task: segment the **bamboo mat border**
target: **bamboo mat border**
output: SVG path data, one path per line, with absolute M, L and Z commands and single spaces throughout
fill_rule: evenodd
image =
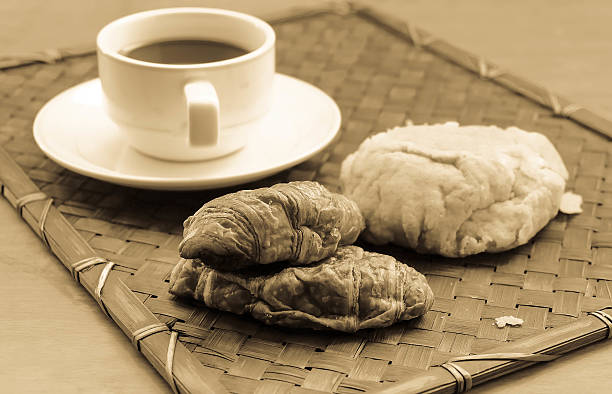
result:
M 528 337 L 493 348 L 489 352 L 471 360 L 467 355 L 466 360 L 454 361 L 450 360 L 440 365 L 434 366 L 418 375 L 414 375 L 409 379 L 383 386 L 378 393 L 385 394 L 434 393 L 439 394 L 468 391 L 469 387 L 462 391 L 459 387 L 459 379 L 455 379 L 444 366 L 449 364 L 460 365 L 465 375 L 470 381 L 470 385 L 476 386 L 501 376 L 527 368 L 535 363 L 533 361 L 521 360 L 519 356 L 546 355 L 560 356 L 588 345 L 604 340 L 609 339 L 612 334 L 612 322 L 604 323 L 602 319 L 590 314 L 585 317 L 579 319 L 564 326 L 552 328 L 543 333 Z M 609 316 L 611 308 L 603 308 L 604 316 Z
M 172 378 L 166 370 L 168 350 L 171 344 L 167 329 L 145 337 L 135 344 L 149 362 L 171 386 L 176 384 L 181 392 L 197 393 L 204 392 L 227 392 L 214 375 L 203 367 L 180 342 L 176 343 L 173 361 Z M 46 240 L 51 251 L 69 271 L 73 271 L 73 264 L 88 259 L 100 257 L 80 235 L 55 206 L 51 205 L 47 213 L 43 214 L 47 199 L 30 202 L 20 207 L 20 213 L 23 219 L 39 237 Z M 159 321 L 121 280 L 110 274 L 105 282 L 98 301 L 109 316 L 121 329 L 128 338 L 134 339 L 138 332 L 147 327 L 161 325 Z M 41 193 L 39 189 L 4 149 L 0 149 L 0 186 L 2 194 L 14 208 L 19 208 L 19 201 L 25 197 Z M 83 271 L 77 276 L 80 284 L 97 300 L 96 291 L 99 284 L 99 279 L 104 268 L 99 264 Z
M 262 18 L 273 24 L 286 22 L 332 12 L 341 15 L 355 14 L 381 26 L 415 45 L 457 64 L 464 68 L 511 90 L 553 111 L 556 116 L 565 117 L 612 139 L 612 122 L 583 107 L 555 94 L 543 87 L 507 72 L 480 57 L 433 36 L 428 32 L 389 14 L 382 13 L 357 1 L 333 1 L 324 6 L 295 8 Z M 168 350 L 175 345 L 169 329 L 163 329 L 159 321 L 119 278 L 109 275 L 105 282 L 100 281 L 105 267 L 99 263 L 76 275 L 80 283 L 96 300 L 131 341 L 144 329 L 155 326 L 161 329 L 137 341 L 135 345 L 170 386 L 186 393 L 212 392 L 219 393 L 227 392 L 216 377 L 202 366 L 181 343 L 177 342 L 170 364 L 173 368 L 168 371 Z M 42 193 L 4 149 L 0 148 L 0 191 L 13 207 L 18 208 L 23 219 L 46 244 L 68 270 L 72 271 L 74 263 L 98 257 L 95 252 L 66 219 L 57 208 L 47 205 L 48 199 L 36 199 L 21 206 L 24 198 Z M 23 56 L 0 59 L 0 68 L 20 67 L 37 62 L 53 63 L 69 57 L 87 55 L 93 52 L 90 48 L 83 47 L 73 50 L 54 50 L 41 52 L 36 56 Z M 608 328 L 598 323 L 594 325 L 595 319 L 589 316 L 569 324 L 566 328 L 577 330 L 584 339 L 587 326 L 593 332 L 592 341 L 581 341 L 581 346 L 603 339 Z M 437 377 L 439 392 L 454 392 L 455 380 L 440 368 L 433 368 L 432 373 L 426 372 L 422 375 L 428 379 L 433 375 Z M 534 342 L 542 341 L 550 345 L 550 338 L 544 339 L 548 332 L 539 336 L 514 342 L 510 345 L 514 346 L 526 343 L 530 351 L 535 351 Z M 513 367 L 500 368 L 504 371 L 494 377 L 528 366 L 532 362 L 514 362 Z M 403 392 L 408 388 L 399 381 L 390 392 Z M 561 353 L 575 349 L 580 346 L 575 345 L 555 348 Z M 475 379 L 474 384 L 481 383 L 493 377 Z M 556 334 L 567 331 L 552 329 Z

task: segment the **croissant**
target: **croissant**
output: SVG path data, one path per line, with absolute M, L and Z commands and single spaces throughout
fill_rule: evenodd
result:
M 264 264 L 282 261 L 289 265 L 304 265 L 323 259 L 333 254 L 339 245 L 352 244 L 365 227 L 365 222 L 356 204 L 351 200 L 339 194 L 331 192 L 317 182 L 298 181 L 252 190 L 244 190 L 219 197 L 204 204 L 196 213 L 185 220 L 183 240 L 179 246 L 180 256 L 187 259 L 201 259 L 215 268 L 228 271 L 241 269 L 251 265 Z
M 354 332 L 360 329 L 388 326 L 398 321 L 414 318 L 424 314 L 432 305 L 434 297 L 425 277 L 412 268 L 390 256 L 366 251 L 356 246 L 345 246 L 339 248 L 334 255 L 312 265 L 295 267 L 285 267 L 278 271 L 259 274 L 220 271 L 208 266 L 198 259 L 181 259 L 172 272 L 170 282 L 170 292 L 176 296 L 192 298 L 202 302 L 209 307 L 239 314 L 249 314 L 267 324 L 299 328 L 332 329 L 347 332 Z

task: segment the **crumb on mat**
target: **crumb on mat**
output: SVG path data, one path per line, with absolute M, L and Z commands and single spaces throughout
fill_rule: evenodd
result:
M 567 214 L 575 214 L 583 212 L 581 206 L 583 201 L 581 196 L 572 192 L 567 192 L 562 195 L 560 207 L 560 212 Z
M 495 323 L 497 327 L 502 328 L 506 326 L 506 325 L 515 326 L 520 326 L 524 322 L 523 319 L 518 318 L 513 316 L 501 316 L 503 317 L 499 317 L 495 318 Z

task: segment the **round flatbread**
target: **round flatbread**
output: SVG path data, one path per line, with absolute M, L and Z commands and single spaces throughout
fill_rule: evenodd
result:
M 504 129 L 494 126 L 461 126 L 451 122 L 444 124 L 399 127 L 373 136 L 362 143 L 357 151 L 347 157 L 342 164 L 340 179 L 343 193 L 357 203 L 366 221 L 365 240 L 377 244 L 392 243 L 411 248 L 423 253 L 433 253 L 451 257 L 459 257 L 487 251 L 496 252 L 510 249 L 527 242 L 557 214 L 568 174 L 560 156 L 549 140 L 542 134 L 522 130 L 515 127 Z

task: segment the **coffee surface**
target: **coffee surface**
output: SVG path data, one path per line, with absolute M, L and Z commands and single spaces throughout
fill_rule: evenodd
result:
M 244 49 L 227 43 L 214 41 L 194 39 L 185 39 L 183 40 L 169 40 L 150 43 L 120 51 L 122 55 L 138 60 L 155 63 L 166 64 L 196 64 L 213 62 L 225 60 L 237 57 L 249 52 Z

